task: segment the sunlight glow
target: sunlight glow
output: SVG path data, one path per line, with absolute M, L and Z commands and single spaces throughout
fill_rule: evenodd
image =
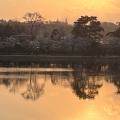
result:
M 101 20 L 106 21 L 115 21 L 113 22 L 119 21 L 120 17 L 119 15 L 120 13 L 120 1 L 118 0 L 65 0 L 67 1 L 61 0 L 44 0 L 46 1 L 40 0 L 35 0 L 37 1 L 29 0 L 22 0 L 18 1 L 14 0 L 0 0 L 1 4 L 0 5 L 0 10 L 1 18 L 6 19 L 13 19 L 18 18 L 18 19 L 22 18 L 25 13 L 30 12 L 39 12 L 42 16 L 48 20 L 55 20 L 59 19 L 60 20 L 64 20 L 68 17 L 68 21 L 71 22 L 75 21 L 75 19 L 82 15 L 94 15 L 98 16 Z

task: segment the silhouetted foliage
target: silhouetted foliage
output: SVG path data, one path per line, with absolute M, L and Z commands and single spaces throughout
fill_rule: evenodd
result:
M 101 52 L 101 44 L 99 42 L 93 41 L 88 47 L 87 45 L 86 51 L 86 55 L 95 56 L 100 56 Z
M 2 40 L 4 37 L 4 25 L 0 24 L 0 36 Z
M 50 36 L 52 40 L 56 40 L 60 39 L 59 32 L 57 29 L 55 29 L 52 31 L 52 35 Z
M 100 21 L 97 21 L 97 17 L 91 16 L 92 17 L 86 16 L 81 16 L 81 18 L 80 18 L 75 22 L 74 23 L 74 27 L 72 31 L 72 34 L 75 35 L 76 39 L 78 37 L 90 37 L 98 39 L 101 37 L 103 36 L 99 33 L 102 31 L 104 31 L 104 30 L 101 26 L 101 25 Z
M 7 20 L 0 20 L 0 53 L 3 54 L 39 54 L 60 55 L 69 55 L 90 56 L 111 55 L 115 55 L 119 56 L 120 54 L 120 23 L 118 22 L 117 24 L 105 22 L 101 24 L 101 22 L 97 20 L 97 16 L 81 16 L 75 23 L 74 21 L 74 26 L 70 24 L 68 24 L 67 20 L 63 21 L 58 21 L 60 20 L 54 21 L 44 21 L 44 19 L 39 13 L 35 12 L 36 13 L 26 13 L 23 18 L 24 18 L 25 22 L 22 22 L 16 19 L 5 21 Z M 102 35 L 106 35 L 107 31 L 108 32 L 107 37 L 102 38 Z M 105 29 L 104 34 L 103 32 L 102 34 L 103 29 L 103 26 Z M 112 31 L 112 29 L 116 31 L 110 32 L 108 31 Z
M 28 24 L 29 30 L 30 28 L 30 34 L 32 38 L 32 40 L 35 38 L 38 33 L 40 27 L 43 23 L 43 18 L 39 13 L 35 12 L 36 13 L 26 13 L 23 18 L 25 19 Z
M 7 24 L 4 29 L 4 35 L 5 37 L 9 37 L 13 35 L 14 33 L 14 32 L 10 24 Z
M 0 28 L 0 36 L 2 39 L 6 37 L 10 37 L 10 36 L 14 35 L 14 31 L 9 23 L 5 24 L 7 25 L 2 25 L 1 23 Z
M 9 20 L 8 22 L 11 26 L 14 31 L 14 35 L 18 35 L 24 33 L 28 33 L 28 32 L 27 28 L 28 30 L 26 23 L 22 22 L 19 22 L 21 21 L 14 19 L 16 20 Z

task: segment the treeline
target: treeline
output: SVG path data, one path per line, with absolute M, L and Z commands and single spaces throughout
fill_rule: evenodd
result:
M 92 56 L 109 55 L 120 55 L 120 23 L 117 23 L 118 27 L 119 28 L 114 31 L 112 31 L 104 35 L 104 29 L 102 26 L 100 21 L 98 21 L 96 16 L 81 16 L 78 20 L 74 22 L 74 25 L 72 25 L 68 24 L 67 19 L 63 21 L 62 22 L 58 20 L 54 21 L 45 21 L 45 20 L 40 14 L 35 12 L 36 13 L 27 13 L 23 16 L 24 22 L 21 22 L 17 20 L 11 20 L 7 21 L 3 20 L 0 20 L 0 53 L 3 54 L 42 54 L 63 55 L 81 55 L 85 56 L 88 55 Z

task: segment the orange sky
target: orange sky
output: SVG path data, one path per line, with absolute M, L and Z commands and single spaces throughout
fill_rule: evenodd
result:
M 28 12 L 38 12 L 47 20 L 57 20 L 55 19 L 63 20 L 67 18 L 68 20 L 68 22 L 73 23 L 78 18 L 82 15 L 95 15 L 97 16 L 99 20 L 104 21 L 116 22 L 120 21 L 120 0 L 0 0 L 0 19 L 2 19 L 2 18 L 7 20 L 10 19 L 21 19 L 24 14 Z

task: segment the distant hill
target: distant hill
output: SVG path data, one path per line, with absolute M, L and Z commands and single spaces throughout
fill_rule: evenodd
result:
M 101 34 L 105 35 L 109 32 L 115 31 L 118 27 L 117 25 L 111 22 L 102 22 L 101 25 L 104 29 L 104 33 Z

